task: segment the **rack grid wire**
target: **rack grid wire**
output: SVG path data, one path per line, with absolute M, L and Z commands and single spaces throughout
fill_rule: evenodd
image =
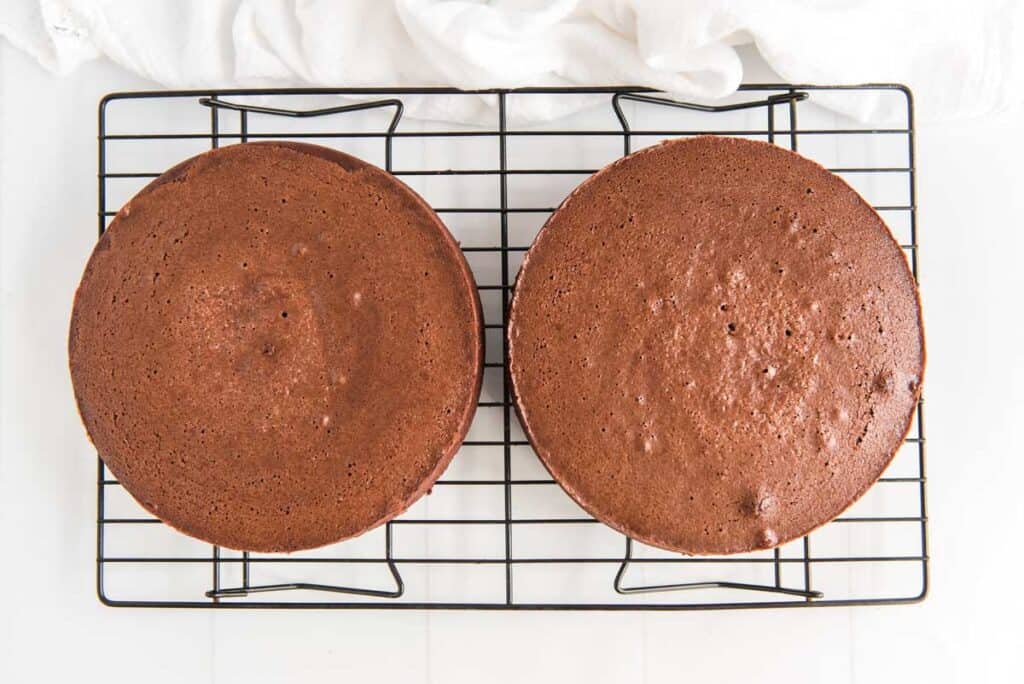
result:
M 913 426 L 892 465 L 864 499 L 833 522 L 779 549 L 727 557 L 689 557 L 644 546 L 606 528 L 574 505 L 538 463 L 516 420 L 505 372 L 503 346 L 507 308 L 518 265 L 535 232 L 570 189 L 610 160 L 662 139 L 703 134 L 739 135 L 778 144 L 816 159 L 854 185 L 888 221 L 918 278 L 913 111 L 911 91 L 896 83 L 849 86 L 747 84 L 726 104 L 706 105 L 676 101 L 665 94 L 638 87 L 566 88 L 465 91 L 443 88 L 398 88 L 114 92 L 100 101 L 98 141 L 99 229 L 101 234 L 123 201 L 172 164 L 205 149 L 257 139 L 301 139 L 333 146 L 375 162 L 424 194 L 456 235 L 476 275 L 484 307 L 487 344 L 484 388 L 473 427 L 454 463 L 429 495 L 400 517 L 359 538 L 313 551 L 287 555 L 240 553 L 207 545 L 175 532 L 142 510 L 98 461 L 96 575 L 99 600 L 109 606 L 215 608 L 313 608 L 677 610 L 912 603 L 925 597 L 928 585 L 923 402 L 918 405 Z M 819 97 L 834 107 L 845 97 L 890 99 L 906 123 L 894 128 L 868 128 L 814 106 Z M 410 98 L 427 112 L 432 106 L 494 112 L 493 126 L 457 126 L 402 119 Z M 518 112 L 535 106 L 540 95 L 548 107 L 594 105 L 589 118 L 571 117 L 548 124 L 517 127 Z

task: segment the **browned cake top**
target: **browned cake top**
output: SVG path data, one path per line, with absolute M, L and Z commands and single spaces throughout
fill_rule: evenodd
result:
M 327 148 L 287 143 L 236 145 L 200 155 L 167 172 L 125 205 L 100 240 L 88 264 L 75 300 L 70 333 L 70 364 L 76 397 L 86 428 L 110 470 L 146 509 L 183 532 L 225 547 L 261 551 L 287 551 L 313 547 L 356 535 L 400 513 L 428 489 L 449 463 L 473 416 L 482 374 L 482 330 L 479 304 L 467 264 L 441 221 L 416 194 L 384 171 Z
M 510 371 L 521 420 L 538 455 L 570 495 L 595 517 L 643 542 L 691 554 L 728 554 L 775 546 L 802 535 L 840 514 L 882 474 L 906 434 L 919 394 L 924 362 L 922 326 L 915 284 L 903 254 L 878 214 L 842 180 L 809 160 L 770 144 L 710 136 L 661 144 L 618 161 L 584 182 L 550 219 L 528 252 L 516 285 L 508 331 Z

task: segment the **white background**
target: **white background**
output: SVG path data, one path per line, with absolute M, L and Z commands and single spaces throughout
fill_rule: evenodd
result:
M 905 607 L 644 614 L 320 611 L 152 611 L 103 608 L 94 592 L 94 457 L 74 409 L 66 366 L 66 331 L 73 291 L 95 237 L 96 102 L 108 91 L 154 87 L 106 63 L 89 64 L 69 79 L 53 78 L 5 44 L 0 50 L 0 277 L 2 284 L 2 412 L 0 416 L 0 682 L 63 681 L 229 682 L 298 681 L 360 677 L 408 682 L 513 681 L 692 681 L 742 682 L 1020 681 L 1024 675 L 1021 578 L 1024 519 L 1024 447 L 1018 430 L 1024 429 L 1024 328 L 1021 319 L 1024 194 L 1019 172 L 1024 146 L 1019 132 L 1024 111 L 954 124 L 918 125 L 917 154 L 921 262 L 929 357 L 926 386 L 932 595 L 921 605 Z

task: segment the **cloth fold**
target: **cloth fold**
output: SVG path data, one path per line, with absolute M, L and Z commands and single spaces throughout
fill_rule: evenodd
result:
M 751 0 L 349 0 L 9 0 L 0 14 L 0 34 L 55 73 L 67 74 L 87 60 L 104 56 L 139 75 L 173 88 L 304 86 L 411 86 L 448 85 L 463 88 L 624 84 L 653 87 L 688 100 L 712 100 L 732 94 L 743 79 L 743 64 L 735 48 L 753 42 L 770 67 L 788 82 L 831 84 L 902 81 L 914 89 L 922 120 L 969 117 L 1007 108 L 1024 101 L 1024 3 L 1008 0 L 903 0 L 781 0 L 769 3 Z M 435 102 L 412 101 L 411 115 L 472 123 L 489 116 L 490 100 L 482 98 L 440 108 Z M 514 113 L 523 120 L 549 120 L 588 103 L 587 97 L 570 102 L 531 98 Z M 868 97 L 847 115 L 884 124 L 895 114 Z

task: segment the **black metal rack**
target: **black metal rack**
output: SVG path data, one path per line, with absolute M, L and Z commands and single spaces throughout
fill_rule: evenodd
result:
M 504 320 L 517 262 L 530 243 L 513 239 L 510 217 L 531 215 L 537 227 L 554 207 L 521 206 L 509 179 L 583 178 L 596 168 L 523 168 L 511 162 L 509 146 L 516 140 L 575 141 L 583 148 L 597 141 L 621 139 L 623 154 L 661 138 L 710 133 L 755 137 L 796 150 L 801 140 L 815 140 L 819 151 L 845 143 L 868 155 L 879 139 L 898 151 L 899 163 L 848 165 L 820 161 L 847 178 L 882 179 L 902 192 L 898 203 L 874 203 L 879 212 L 902 226 L 901 242 L 916 278 L 918 265 L 915 207 L 912 97 L 906 87 L 890 84 L 838 87 L 774 84 L 742 86 L 733 103 L 710 105 L 681 102 L 647 89 L 626 87 L 460 91 L 446 88 L 238 90 L 114 93 L 102 99 L 99 110 L 99 231 L 110 221 L 112 184 L 128 184 L 131 193 L 166 168 L 113 168 L 111 147 L 207 143 L 211 146 L 269 138 L 311 139 L 326 146 L 378 141 L 383 147 L 382 166 L 404 180 L 445 179 L 455 184 L 455 193 L 473 196 L 457 184 L 494 178 L 495 205 L 435 207 L 442 217 L 497 218 L 491 241 L 464 240 L 464 253 L 497 256 L 496 283 L 479 279 L 481 295 L 498 297 L 486 319 L 493 400 L 482 395 L 479 407 L 499 412 L 482 436 L 469 435 L 463 450 L 484 450 L 485 456 L 461 454 L 455 459 L 491 458 L 496 461 L 489 477 L 461 477 L 445 474 L 434 491 L 454 492 L 452 511 L 437 516 L 421 506 L 362 538 L 312 552 L 284 556 L 230 552 L 186 539 L 138 509 L 100 462 L 98 467 L 97 590 L 101 601 L 110 606 L 240 608 L 359 608 L 675 610 L 910 603 L 925 597 L 928 579 L 923 408 L 919 404 L 914 426 L 893 466 L 875 487 L 883 504 L 863 515 L 853 510 L 808 537 L 776 550 L 723 558 L 689 557 L 648 549 L 608 530 L 584 513 L 523 515 L 516 506 L 543 496 L 566 499 L 548 475 L 516 476 L 514 462 L 533 456 L 518 429 L 504 372 Z M 854 125 L 798 126 L 798 110 L 806 99 L 846 96 L 897 97 L 906 115 L 905 124 L 892 128 L 865 128 Z M 614 127 L 544 126 L 517 129 L 509 112 L 511 100 L 540 96 L 555 99 L 588 96 L 608 107 Z M 403 115 L 409 97 L 489 99 L 495 113 L 493 127 L 406 125 Z M 448 143 L 467 139 L 496 148 L 496 163 L 457 169 L 427 162 L 409 169 L 397 162 L 396 141 L 433 140 Z M 204 130 L 151 130 L 139 104 L 164 113 L 171 106 L 204 113 Z M 117 132 L 115 108 L 128 104 L 133 128 L 145 121 L 146 131 Z M 667 125 L 636 125 L 637 108 L 657 108 Z M 812 553 L 812 539 L 831 534 L 836 553 Z M 430 549 L 430 533 L 447 532 L 441 551 Z M 346 126 L 358 112 L 372 116 L 360 127 Z M 747 117 L 738 125 L 722 126 L 729 112 Z M 196 152 L 170 150 L 170 160 L 179 160 Z M 418 531 L 422 538 L 404 543 L 395 538 Z M 255 119 L 273 124 L 269 130 L 254 130 Z M 435 576 L 439 568 L 449 571 L 446 585 Z M 301 125 L 313 121 L 330 120 L 330 127 Z M 361 100 L 338 105 L 338 96 Z M 286 119 L 300 124 L 279 131 Z M 657 575 L 636 581 L 634 572 Z M 485 540 L 478 530 L 497 531 Z M 325 573 L 311 578 L 314 566 Z M 500 513 L 490 504 L 500 498 Z

